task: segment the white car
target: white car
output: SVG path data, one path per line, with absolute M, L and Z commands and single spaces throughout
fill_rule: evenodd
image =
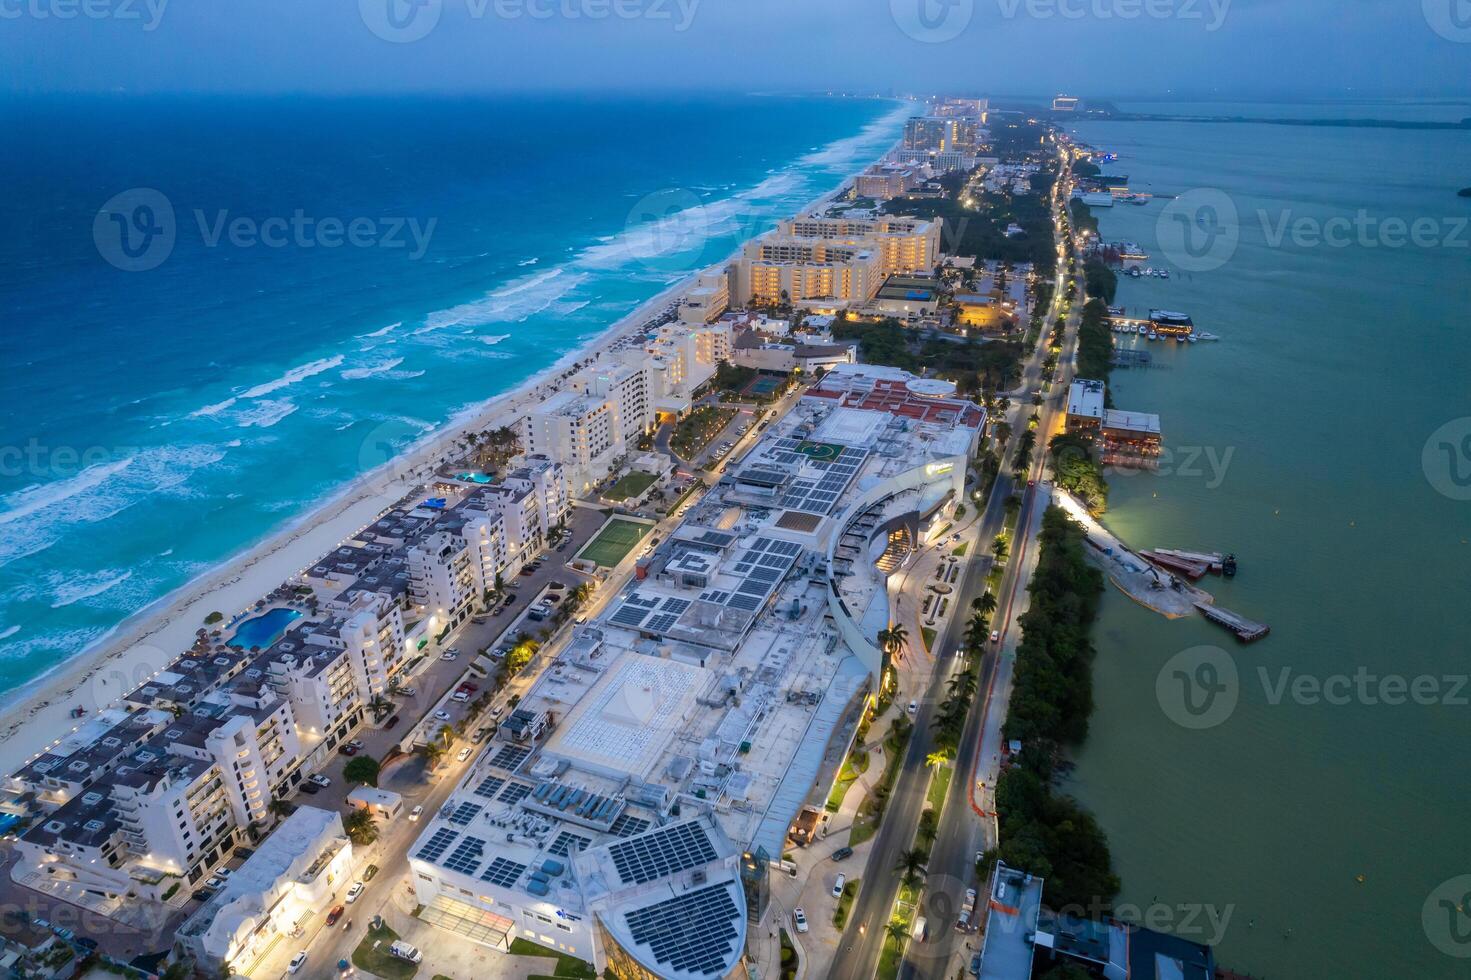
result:
M 459 762 L 463 762 L 470 758 L 473 749 L 468 746 L 461 749 L 459 753 L 457 753 L 457 759 Z
M 452 697 L 453 701 L 461 703 L 468 701 L 469 697 L 468 692 L 462 691 L 457 691 Z
M 288 966 L 288 973 L 295 974 L 299 972 L 306 963 L 308 955 L 306 951 L 300 951 L 293 957 Z
M 357 901 L 363 892 L 365 887 L 362 881 L 355 881 L 348 890 L 345 897 L 346 903 L 351 904 Z
M 414 697 L 417 693 L 416 687 L 411 686 L 403 686 L 398 691 L 398 695 L 406 697 Z
M 995 643 L 999 641 L 1000 637 L 999 631 L 993 630 L 990 635 L 991 642 Z
M 346 745 L 356 750 L 361 750 L 366 746 L 361 739 L 352 739 L 346 743 Z
M 450 713 L 442 709 L 439 709 L 434 712 L 433 716 L 436 720 L 443 721 L 449 721 L 451 717 Z
M 308 781 L 321 788 L 328 788 L 331 784 L 331 779 L 319 773 L 311 775 Z
M 224 879 L 217 876 L 211 876 L 206 882 L 206 887 L 212 889 L 216 889 L 220 887 L 225 883 Z
M 908 713 L 913 714 L 917 713 L 917 701 L 911 700 L 908 705 L 907 709 Z
M 799 933 L 804 933 L 808 932 L 808 922 L 803 908 L 798 907 L 793 910 L 793 920 L 795 929 Z
M 841 898 L 846 881 L 846 877 L 844 873 L 839 873 L 836 878 L 831 893 L 834 898 Z
M 456 660 L 458 656 L 458 651 L 452 649 L 444 652 L 441 656 L 441 660 L 448 662 Z
M 423 805 L 416 805 L 410 812 L 408 819 L 412 822 L 417 822 L 422 815 L 425 809 Z

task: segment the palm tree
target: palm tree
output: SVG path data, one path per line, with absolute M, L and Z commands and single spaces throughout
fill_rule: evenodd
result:
M 998 535 L 993 542 L 993 554 L 997 561 L 1004 561 L 1007 557 L 1009 553 L 1009 546 L 1005 535 Z
M 355 809 L 343 819 L 344 828 L 350 840 L 357 846 L 366 846 L 376 841 L 379 835 L 378 827 L 370 810 L 364 809 Z
M 897 944 L 902 944 L 909 933 L 907 924 L 896 918 L 890 920 L 886 927 L 886 934 Z
M 380 716 L 391 708 L 391 704 L 382 694 L 375 694 L 368 704 L 369 709 L 376 715 Z
M 973 605 L 980 614 L 987 616 L 993 615 L 999 604 L 995 594 L 988 590 L 975 600 Z
M 881 649 L 892 657 L 907 647 L 909 636 L 903 624 L 891 624 L 888 628 L 879 632 L 877 638 Z
M 425 757 L 429 770 L 436 768 L 446 751 L 444 747 L 437 740 L 425 744 L 418 749 Z
M 443 724 L 436 733 L 437 737 L 444 740 L 446 747 L 452 746 L 456 733 L 455 728 L 448 724 Z
M 922 849 L 914 848 L 902 853 L 896 870 L 900 872 L 903 880 L 907 884 L 913 886 L 924 878 L 927 856 Z
M 926 760 L 926 765 L 931 768 L 938 768 L 949 764 L 953 757 L 953 752 L 948 748 L 942 748 L 928 754 Z

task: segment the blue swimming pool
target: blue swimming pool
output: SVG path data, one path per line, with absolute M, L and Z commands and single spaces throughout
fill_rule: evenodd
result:
M 269 646 L 284 633 L 288 626 L 302 615 L 299 611 L 285 608 L 275 608 L 261 615 L 242 622 L 237 628 L 233 637 L 230 641 L 231 646 L 246 649 L 257 647 L 263 649 Z
M 457 474 L 456 478 L 462 481 L 466 481 L 484 485 L 492 483 L 494 478 L 491 476 L 482 472 L 474 471 L 472 472 L 464 472 Z

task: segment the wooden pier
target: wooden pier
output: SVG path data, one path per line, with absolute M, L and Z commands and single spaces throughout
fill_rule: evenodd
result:
M 1231 611 L 1197 599 L 1195 605 L 1205 618 L 1233 632 L 1242 643 L 1250 643 L 1265 637 L 1270 631 L 1270 626 L 1249 620 Z

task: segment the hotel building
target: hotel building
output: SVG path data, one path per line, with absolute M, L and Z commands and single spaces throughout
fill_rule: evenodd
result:
M 979 124 L 977 120 L 961 116 L 935 116 L 912 117 L 906 124 L 903 142 L 903 149 L 937 153 L 956 152 L 974 153 L 978 145 Z
M 518 937 L 584 959 L 618 977 L 713 978 L 740 969 L 748 922 L 759 921 L 768 901 L 770 865 L 779 861 L 795 819 L 824 801 L 881 670 L 883 656 L 872 640 L 889 615 L 884 574 L 871 561 L 901 537 L 915 543 L 935 536 L 963 495 L 965 469 L 985 419 L 982 408 L 954 397 L 953 386 L 867 365 L 839 365 L 800 401 L 640 565 L 640 572 L 594 621 L 578 628 L 511 713 L 408 853 L 421 919 L 493 949 L 506 950 Z
M 816 239 L 772 235 L 747 243 L 737 266 L 736 295 L 741 306 L 751 303 L 778 304 L 784 301 L 796 304 L 806 300 L 830 300 L 840 305 L 867 302 L 877 292 L 884 278 L 881 252 L 870 245 L 850 245 Z
M 880 274 L 887 276 L 895 274 L 933 271 L 940 259 L 942 222 L 903 217 L 887 217 L 867 219 L 835 218 L 808 215 L 781 222 L 776 235 L 797 239 L 813 239 L 856 247 L 868 247 L 880 253 Z

